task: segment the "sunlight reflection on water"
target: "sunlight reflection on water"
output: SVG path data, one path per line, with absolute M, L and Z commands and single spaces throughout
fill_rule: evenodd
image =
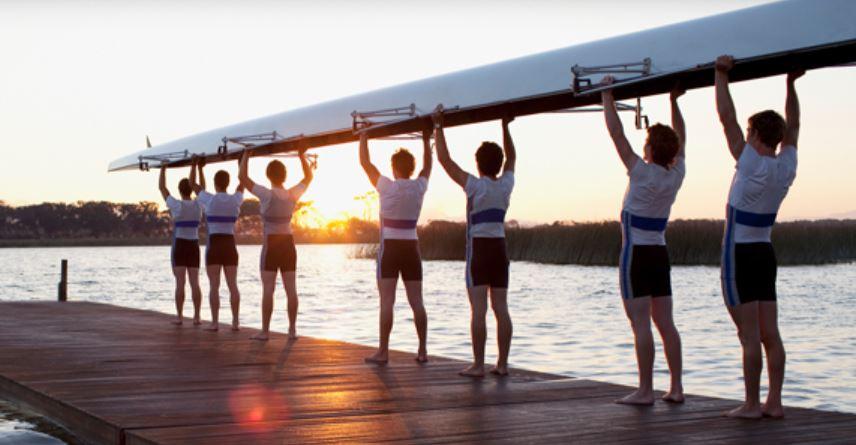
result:
M 633 385 L 637 383 L 631 338 L 618 293 L 616 268 L 563 266 L 517 262 L 512 265 L 509 301 L 515 329 L 511 355 L 512 365 L 540 371 Z M 856 266 L 844 265 L 779 268 L 780 324 L 789 356 L 784 398 L 789 405 L 856 412 L 856 331 L 853 327 L 856 316 Z M 6 249 L 0 251 L 4 266 L 0 276 L 0 300 L 50 300 L 56 294 L 59 260 L 70 259 L 69 298 L 173 313 L 172 280 L 168 247 L 107 247 L 99 248 L 62 248 Z M 373 260 L 349 259 L 350 246 L 299 245 L 298 284 L 301 300 L 299 326 L 301 334 L 373 345 L 377 342 L 377 301 Z M 739 343 L 720 296 L 718 269 L 711 267 L 674 267 L 672 276 L 675 295 L 675 319 L 684 342 L 685 385 L 687 392 L 739 399 L 742 395 Z M 463 262 L 425 261 L 425 302 L 429 317 L 429 353 L 466 360 L 471 357 L 468 329 L 468 304 L 464 293 Z M 260 327 L 260 282 L 257 274 L 259 246 L 241 246 L 239 284 L 242 294 L 242 324 Z M 392 344 L 394 349 L 415 350 L 416 339 L 406 298 L 400 286 Z M 654 386 L 663 390 L 668 383 L 668 373 L 658 340 Z M 284 292 L 278 289 L 273 330 L 287 330 Z M 488 360 L 496 359 L 493 321 L 489 318 Z M 227 289 L 222 285 L 222 317 L 228 318 Z M 203 318 L 209 318 L 207 299 L 203 299 Z M 189 299 L 184 313 L 190 314 Z

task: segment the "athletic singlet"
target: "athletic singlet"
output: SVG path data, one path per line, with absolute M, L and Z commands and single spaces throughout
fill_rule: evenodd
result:
M 625 231 L 625 242 L 634 245 L 665 245 L 665 231 L 672 206 L 685 176 L 685 161 L 684 156 L 678 156 L 675 163 L 671 168 L 667 169 L 656 163 L 647 163 L 634 154 L 636 161 L 633 167 L 628 171 L 629 181 L 623 201 L 622 223 Z
M 496 180 L 486 177 L 477 177 L 469 175 L 464 189 L 467 196 L 467 238 L 505 238 L 504 224 L 506 212 L 510 204 L 510 198 L 514 185 L 514 176 L 513 171 L 506 171 Z
M 224 193 L 226 192 L 212 194 L 204 190 L 198 194 L 197 200 L 202 204 L 206 217 L 206 221 L 209 234 L 219 234 L 234 235 L 234 228 L 238 218 L 243 197 L 243 193 L 239 192 L 232 194 Z
M 793 146 L 784 146 L 776 157 L 762 156 L 747 142 L 738 161 L 728 197 L 727 222 L 727 241 L 733 243 L 770 242 L 770 236 L 779 208 L 795 178 L 797 165 L 797 149 Z
M 197 200 L 180 200 L 168 195 L 165 202 L 169 210 L 173 221 L 174 230 L 173 234 L 175 238 L 179 239 L 198 240 L 198 230 L 201 214 L 201 208 Z
M 264 232 L 265 238 L 269 235 L 284 234 L 292 234 L 291 221 L 295 207 L 299 199 L 306 190 L 306 187 L 302 182 L 289 189 L 276 188 L 270 189 L 256 183 L 250 192 L 259 198 L 260 202 L 260 214 L 263 221 Z
M 381 235 L 382 239 L 417 239 L 417 225 L 428 184 L 428 179 L 420 176 L 415 179 L 399 179 L 391 180 L 384 176 L 380 176 L 377 181 L 376 188 L 379 194 Z

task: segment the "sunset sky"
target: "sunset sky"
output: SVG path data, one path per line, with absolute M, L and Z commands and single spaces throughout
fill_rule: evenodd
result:
M 299 2 L 39 1 L 12 0 L 0 4 L 0 130 L 3 156 L 0 162 L 0 200 L 16 205 L 50 201 L 102 200 L 121 201 L 159 200 L 156 172 L 106 173 L 109 161 L 144 147 L 146 134 L 157 144 L 220 126 L 391 85 L 520 56 L 763 3 L 745 0 L 708 2 L 654 1 L 606 5 L 601 2 L 539 1 L 456 2 L 304 1 Z M 530 223 L 616 219 L 627 179 L 599 114 L 551 115 L 521 117 L 511 125 L 518 150 L 517 185 L 508 217 Z M 811 71 L 798 84 L 803 113 L 798 177 L 780 212 L 781 219 L 856 216 L 856 144 L 852 135 L 856 87 L 856 67 Z M 715 112 L 712 88 L 690 91 L 681 101 L 688 127 L 687 179 L 672 212 L 676 218 L 721 217 L 733 168 Z M 318 148 L 320 169 L 305 199 L 312 200 L 327 219 L 361 212 L 362 204 L 352 198 L 372 188 L 357 162 L 357 144 Z M 784 110 L 784 77 L 740 83 L 732 89 L 742 125 L 751 113 L 766 108 Z M 422 219 L 463 219 L 464 195 L 436 164 Z M 452 155 L 468 170 L 475 171 L 473 151 L 481 140 L 501 140 L 498 121 L 447 130 Z M 395 147 L 405 146 L 421 157 L 421 144 L 415 142 L 373 142 L 373 157 L 382 172 L 389 174 L 389 157 Z M 643 98 L 643 105 L 652 122 L 669 122 L 667 97 Z M 623 116 L 633 146 L 640 152 L 645 133 L 633 129 L 631 115 Z M 251 176 L 263 181 L 264 160 L 252 162 Z M 299 164 L 288 160 L 290 184 L 299 179 Z M 171 189 L 186 170 L 170 170 Z M 236 163 L 226 167 L 236 173 Z

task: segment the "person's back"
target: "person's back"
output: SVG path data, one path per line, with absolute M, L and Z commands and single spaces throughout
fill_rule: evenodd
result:
M 415 179 L 403 178 L 390 179 L 384 176 L 379 176 L 376 187 L 379 195 L 382 233 L 383 239 L 417 239 L 416 228 L 428 186 L 428 178 L 420 176 Z
M 504 172 L 497 178 L 469 176 L 465 187 L 467 198 L 468 235 L 472 238 L 505 238 L 504 224 L 506 213 L 510 205 L 510 199 L 514 186 L 514 172 L 509 170 Z
M 728 198 L 729 210 L 729 220 L 734 223 L 733 234 L 735 243 L 769 242 L 773 225 L 779 209 L 796 177 L 797 161 L 797 149 L 793 146 L 783 146 L 776 156 L 763 156 L 753 147 L 747 143 L 738 161 Z
M 631 242 L 641 245 L 665 245 L 664 231 L 670 215 L 671 209 L 685 177 L 685 161 L 683 156 L 678 156 L 674 165 L 668 168 L 652 162 L 637 161 L 633 168 L 628 172 L 630 178 L 624 198 L 622 208 L 625 218 L 629 218 Z

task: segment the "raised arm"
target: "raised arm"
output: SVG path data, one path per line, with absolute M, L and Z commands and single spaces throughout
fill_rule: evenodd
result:
M 372 185 L 375 186 L 380 176 L 380 173 L 376 167 L 371 161 L 368 146 L 368 137 L 365 131 L 360 134 L 359 151 L 359 156 L 360 164 L 367 175 Z
M 242 154 L 240 162 L 238 179 L 240 184 L 246 189 L 252 191 L 254 189 L 255 183 L 249 178 L 248 173 L 248 169 L 249 151 L 245 150 Z
M 506 158 L 503 171 L 506 172 L 515 170 L 516 160 L 516 150 L 509 129 L 509 125 L 514 119 L 513 115 L 502 118 L 503 142 L 503 147 L 505 154 L 505 158 Z
M 167 188 L 166 183 L 166 164 L 161 164 L 160 168 L 159 181 L 159 189 L 164 200 L 166 200 L 170 194 Z
M 198 195 L 202 191 L 205 189 L 205 182 L 204 175 L 202 171 L 202 161 L 195 157 L 192 160 L 191 169 L 189 179 L 192 190 Z M 197 183 L 197 168 L 199 172 L 199 183 Z
M 433 159 L 431 143 L 431 133 L 432 133 L 430 129 L 423 129 L 422 135 L 423 145 L 423 167 L 419 174 L 420 177 L 429 178 L 431 174 L 432 168 Z
M 680 146 L 677 156 L 684 157 L 685 155 L 686 135 L 685 124 L 678 102 L 678 98 L 682 96 L 686 91 L 680 86 L 676 86 L 672 91 L 670 96 L 672 123 L 672 128 L 678 135 Z
M 735 160 L 739 158 L 745 145 L 745 141 L 744 136 L 736 117 L 736 112 L 730 92 L 729 87 L 729 77 L 728 72 L 734 67 L 734 61 L 732 57 L 727 55 L 722 55 L 717 58 L 715 62 L 715 93 L 717 110 L 721 121 L 730 151 Z
M 622 123 L 618 114 L 612 89 L 610 88 L 602 91 L 601 95 L 606 125 L 620 159 L 628 171 L 632 169 L 639 158 L 634 153 L 630 144 L 625 135 Z M 612 85 L 615 79 L 611 76 L 606 76 L 603 80 L 602 85 Z
M 799 78 L 805 74 L 804 70 L 787 73 L 787 93 L 785 109 L 786 119 L 786 128 L 784 137 L 782 142 L 782 146 L 789 146 L 797 147 L 800 124 L 800 108 L 797 94 L 794 83 Z
M 300 183 L 303 184 L 304 188 L 308 187 L 314 178 L 314 173 L 311 165 L 306 155 L 306 146 L 301 145 L 298 152 L 298 156 L 300 160 L 303 173 L 303 178 Z
M 439 106 L 432 115 L 432 120 L 434 124 L 437 153 L 438 160 L 451 179 L 462 187 L 466 187 L 468 177 L 468 173 L 463 170 L 452 160 L 447 147 L 443 127 L 443 108 Z
M 236 193 L 241 193 L 245 190 L 245 186 L 243 182 L 239 179 L 235 192 Z M 238 159 L 239 169 L 240 172 L 240 164 L 241 166 L 243 155 L 242 157 Z

